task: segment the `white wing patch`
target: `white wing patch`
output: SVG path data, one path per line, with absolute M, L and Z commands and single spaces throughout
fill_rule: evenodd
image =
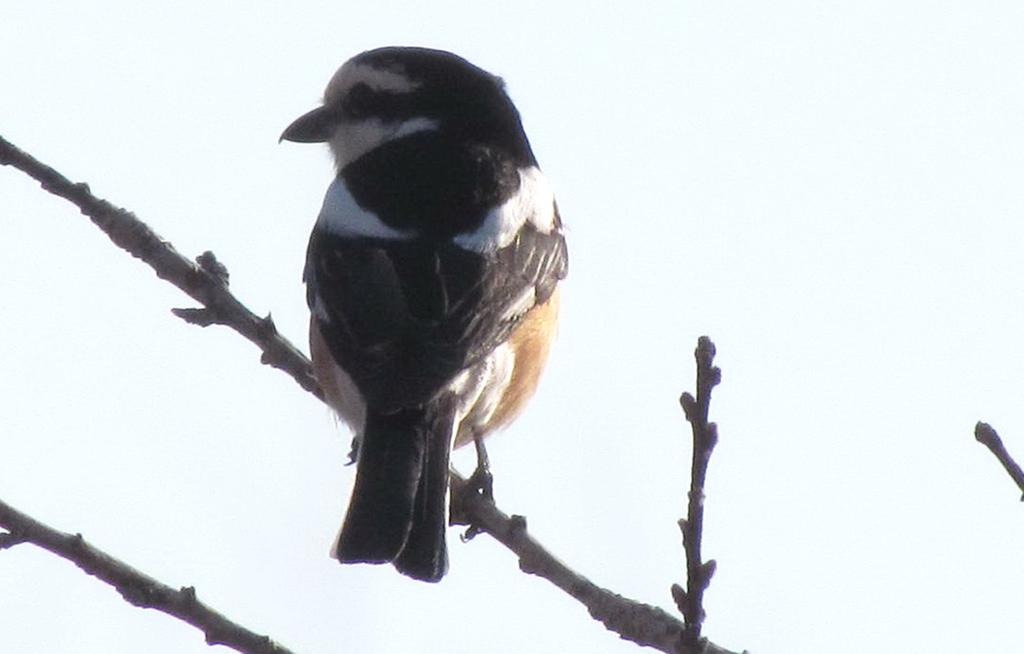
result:
M 416 236 L 415 230 L 397 230 L 384 223 L 376 214 L 361 207 L 348 189 L 343 179 L 338 176 L 328 187 L 317 223 L 322 228 L 335 235 L 345 237 L 360 237 L 402 240 L 409 240 Z
M 532 285 L 525 289 L 520 295 L 508 308 L 506 312 L 502 315 L 502 319 L 508 321 L 513 320 L 523 315 L 536 305 L 536 287 Z
M 311 312 L 320 322 L 322 324 L 329 325 L 332 321 L 330 314 L 322 298 L 319 293 L 315 293 L 313 305 Z
M 481 253 L 492 252 L 510 244 L 523 225 L 529 222 L 539 231 L 546 234 L 552 231 L 555 222 L 554 195 L 548 180 L 536 166 L 519 170 L 520 180 L 519 190 L 503 204 L 490 210 L 481 226 L 473 231 L 462 233 L 454 238 L 455 244 L 464 249 Z

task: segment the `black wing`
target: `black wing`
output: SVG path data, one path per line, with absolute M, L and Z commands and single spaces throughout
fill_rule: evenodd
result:
M 339 237 L 317 227 L 310 240 L 306 277 L 309 307 L 321 317 L 320 328 L 333 357 L 353 379 L 370 407 L 383 413 L 425 404 L 449 384 L 455 376 L 483 359 L 508 336 L 523 317 L 523 299 L 535 293 L 535 304 L 545 303 L 567 271 L 566 245 L 557 228 L 547 235 L 526 224 L 512 243 L 492 253 L 482 254 L 462 249 L 448 241 L 421 238 L 408 241 Z

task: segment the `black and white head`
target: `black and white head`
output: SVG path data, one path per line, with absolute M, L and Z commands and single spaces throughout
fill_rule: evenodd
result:
M 459 140 L 493 144 L 507 151 L 520 167 L 535 166 L 536 162 L 515 107 L 506 92 L 502 79 L 449 52 L 417 47 L 383 47 L 359 54 L 341 66 L 327 85 L 322 106 L 298 118 L 282 134 L 282 139 L 298 142 L 327 142 L 334 156 L 339 170 L 380 145 L 421 131 L 436 131 Z

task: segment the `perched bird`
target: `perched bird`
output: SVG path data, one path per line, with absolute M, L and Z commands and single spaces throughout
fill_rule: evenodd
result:
M 533 393 L 547 358 L 558 315 L 558 282 L 567 275 L 566 243 L 553 193 L 534 156 L 517 111 L 500 79 L 450 52 L 414 47 L 385 47 L 361 53 L 343 64 L 327 85 L 322 105 L 297 119 L 283 132 L 281 140 L 328 143 L 337 167 L 310 239 L 304 273 L 311 316 L 310 345 L 315 372 L 330 405 L 355 432 L 359 447 L 353 494 L 332 554 L 341 562 L 392 563 L 403 575 L 437 582 L 447 571 L 445 533 L 448 521 L 449 456 L 453 445 L 463 445 L 511 422 Z

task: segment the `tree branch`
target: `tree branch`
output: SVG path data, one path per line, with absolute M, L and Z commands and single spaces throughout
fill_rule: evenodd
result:
M 526 519 L 517 515 L 510 516 L 501 511 L 493 502 L 459 475 L 452 475 L 453 524 L 471 525 L 475 532 L 486 532 L 518 556 L 520 569 L 524 572 L 544 578 L 584 605 L 592 617 L 624 639 L 671 654 L 733 654 L 727 650 L 706 642 L 699 646 L 687 644 L 681 646 L 684 624 L 660 608 L 634 601 L 598 586 L 563 563 L 528 533 Z
M 203 305 L 203 309 L 175 309 L 172 313 L 191 323 L 203 326 L 218 324 L 230 327 L 262 349 L 261 363 L 286 371 L 302 388 L 322 398 L 322 393 L 313 375 L 309 362 L 301 352 L 279 334 L 270 315 L 262 319 L 244 306 L 228 289 L 228 273 L 211 252 L 201 254 L 195 263 L 182 256 L 169 242 L 163 239 L 132 213 L 94 196 L 86 183 L 73 183 L 54 169 L 44 164 L 0 136 L 0 165 L 11 165 L 37 180 L 45 190 L 74 204 L 119 247 L 149 265 L 160 278 L 171 283 Z
M 701 641 L 701 630 L 704 619 L 703 596 L 715 571 L 716 564 L 713 559 L 703 563 L 701 552 L 704 505 L 704 486 L 710 457 L 718 439 L 716 423 L 708 423 L 711 393 L 721 379 L 720 369 L 712 365 L 716 351 L 714 345 L 708 337 L 702 336 L 694 353 L 697 365 L 697 399 L 688 393 L 683 393 L 680 400 L 686 419 L 690 423 L 693 437 L 691 468 L 691 482 L 688 498 L 687 518 L 679 521 L 687 563 L 687 587 L 684 591 L 677 583 L 670 589 L 678 607 L 684 616 L 686 625 L 681 641 L 690 646 L 697 646 Z
M 44 189 L 75 204 L 120 247 L 149 265 L 161 279 L 169 281 L 201 303 L 204 309 L 175 309 L 175 315 L 198 325 L 222 324 L 240 333 L 263 350 L 261 361 L 288 373 L 301 387 L 323 400 L 323 395 L 312 374 L 310 361 L 277 331 L 270 317 L 258 318 L 229 292 L 227 271 L 210 252 L 199 256 L 197 265 L 187 260 L 131 213 L 93 196 L 86 184 L 75 184 L 0 137 L 0 164 L 15 166 L 41 183 Z M 527 533 L 523 517 L 506 515 L 491 502 L 475 494 L 459 492 L 467 482 L 453 470 L 453 513 L 494 537 L 520 557 L 520 568 L 548 580 L 585 605 L 595 618 L 627 640 L 677 654 L 732 654 L 728 651 L 706 641 L 688 643 L 682 640 L 684 625 L 660 609 L 623 598 L 590 582 L 554 557 Z M 102 578 L 103 567 L 111 562 L 121 563 L 86 544 L 79 537 L 53 532 L 74 543 L 59 548 L 48 546 L 49 539 L 37 539 L 36 532 L 6 525 L 0 512 L 0 523 L 11 530 L 7 541 L 32 542 L 76 563 L 88 572 Z M 220 635 L 216 629 L 203 622 L 194 622 L 158 604 L 153 606 L 208 631 Z M 152 579 L 156 589 L 168 588 Z M 114 579 L 121 571 L 111 571 Z M 139 573 L 139 579 L 151 579 Z
M 0 550 L 22 543 L 31 543 L 75 563 L 88 574 L 98 578 L 115 588 L 127 602 L 138 607 L 157 609 L 192 625 L 204 632 L 206 641 L 209 645 L 224 645 L 248 654 L 292 654 L 289 650 L 275 642 L 267 636 L 257 634 L 234 622 L 197 599 L 195 589 L 191 587 L 176 589 L 166 585 L 96 548 L 84 540 L 81 534 L 70 534 L 58 531 L 0 501 L 0 525 L 10 532 L 0 535 Z
M 1024 472 L 1007 450 L 995 429 L 985 422 L 977 422 L 975 429 L 975 436 L 976 440 L 986 446 L 993 453 L 1022 492 L 1021 501 L 1024 501 Z

